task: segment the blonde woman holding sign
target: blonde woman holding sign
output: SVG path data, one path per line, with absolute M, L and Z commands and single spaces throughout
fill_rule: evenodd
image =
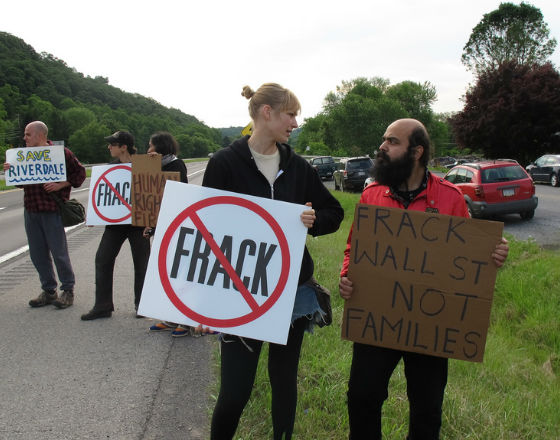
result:
M 253 133 L 236 141 L 230 146 L 215 153 L 208 162 L 203 181 L 203 186 L 310 206 L 301 216 L 301 220 L 312 236 L 328 234 L 337 230 L 345 214 L 339 203 L 324 186 L 317 173 L 306 160 L 299 156 L 286 143 L 292 131 L 298 127 L 296 117 L 300 110 L 300 104 L 296 96 L 290 91 L 277 84 L 270 83 L 262 85 L 256 92 L 246 85 L 241 95 L 249 99 L 249 112 L 253 122 Z M 268 368 L 272 392 L 272 419 L 274 439 L 291 439 L 293 429 L 297 397 L 297 373 L 301 346 L 305 330 L 312 330 L 314 314 L 321 312 L 313 290 L 304 284 L 313 276 L 313 260 L 305 248 L 300 274 L 287 345 L 269 344 Z M 211 439 L 233 439 L 242 412 L 250 396 L 263 341 L 224 334 L 221 338 L 221 387 L 212 420 Z

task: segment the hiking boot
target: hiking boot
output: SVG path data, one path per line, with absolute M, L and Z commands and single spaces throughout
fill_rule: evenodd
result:
M 29 306 L 34 307 L 42 307 L 51 304 L 57 300 L 57 295 L 56 290 L 51 291 L 47 291 L 43 290 L 38 297 L 33 299 L 29 301 Z
M 54 301 L 53 300 L 53 305 L 60 309 L 63 309 L 73 305 L 74 295 L 73 291 L 71 290 L 64 290 L 60 296 L 59 297 L 59 298 Z

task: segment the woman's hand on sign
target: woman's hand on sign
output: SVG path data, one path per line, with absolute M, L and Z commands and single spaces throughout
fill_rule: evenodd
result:
M 502 236 L 501 242 L 497 244 L 493 253 L 492 252 L 492 257 L 495 263 L 498 268 L 503 266 L 506 260 L 508 255 L 509 249 L 508 241 Z
M 3 165 L 4 172 L 5 171 L 7 171 L 10 167 L 11 165 L 7 162 L 6 161 Z
M 346 277 L 341 277 L 339 283 L 339 293 L 342 298 L 346 300 L 350 299 L 352 295 L 353 289 L 353 283 Z
M 302 212 L 301 216 L 301 220 L 306 227 L 308 228 L 312 228 L 314 224 L 314 222 L 316 218 L 315 211 L 314 209 L 310 209 L 303 212 Z M 308 201 L 305 205 L 305 206 L 312 207 L 312 203 Z

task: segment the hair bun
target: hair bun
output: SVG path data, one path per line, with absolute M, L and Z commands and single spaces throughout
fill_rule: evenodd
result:
M 251 99 L 255 93 L 249 86 L 244 86 L 242 91 L 241 95 L 248 99 Z

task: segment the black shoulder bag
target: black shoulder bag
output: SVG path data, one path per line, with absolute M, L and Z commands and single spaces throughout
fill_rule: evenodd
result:
M 85 221 L 85 209 L 83 205 L 76 199 L 64 200 L 58 195 L 51 192 L 50 195 L 55 201 L 58 206 L 58 210 L 62 218 L 63 227 L 72 226 L 76 225 Z
M 330 294 L 329 290 L 324 287 L 325 286 L 320 285 L 313 276 L 310 280 L 305 283 L 314 290 L 318 303 L 324 314 L 315 313 L 315 324 L 321 327 L 331 325 L 332 321 L 332 312 Z

